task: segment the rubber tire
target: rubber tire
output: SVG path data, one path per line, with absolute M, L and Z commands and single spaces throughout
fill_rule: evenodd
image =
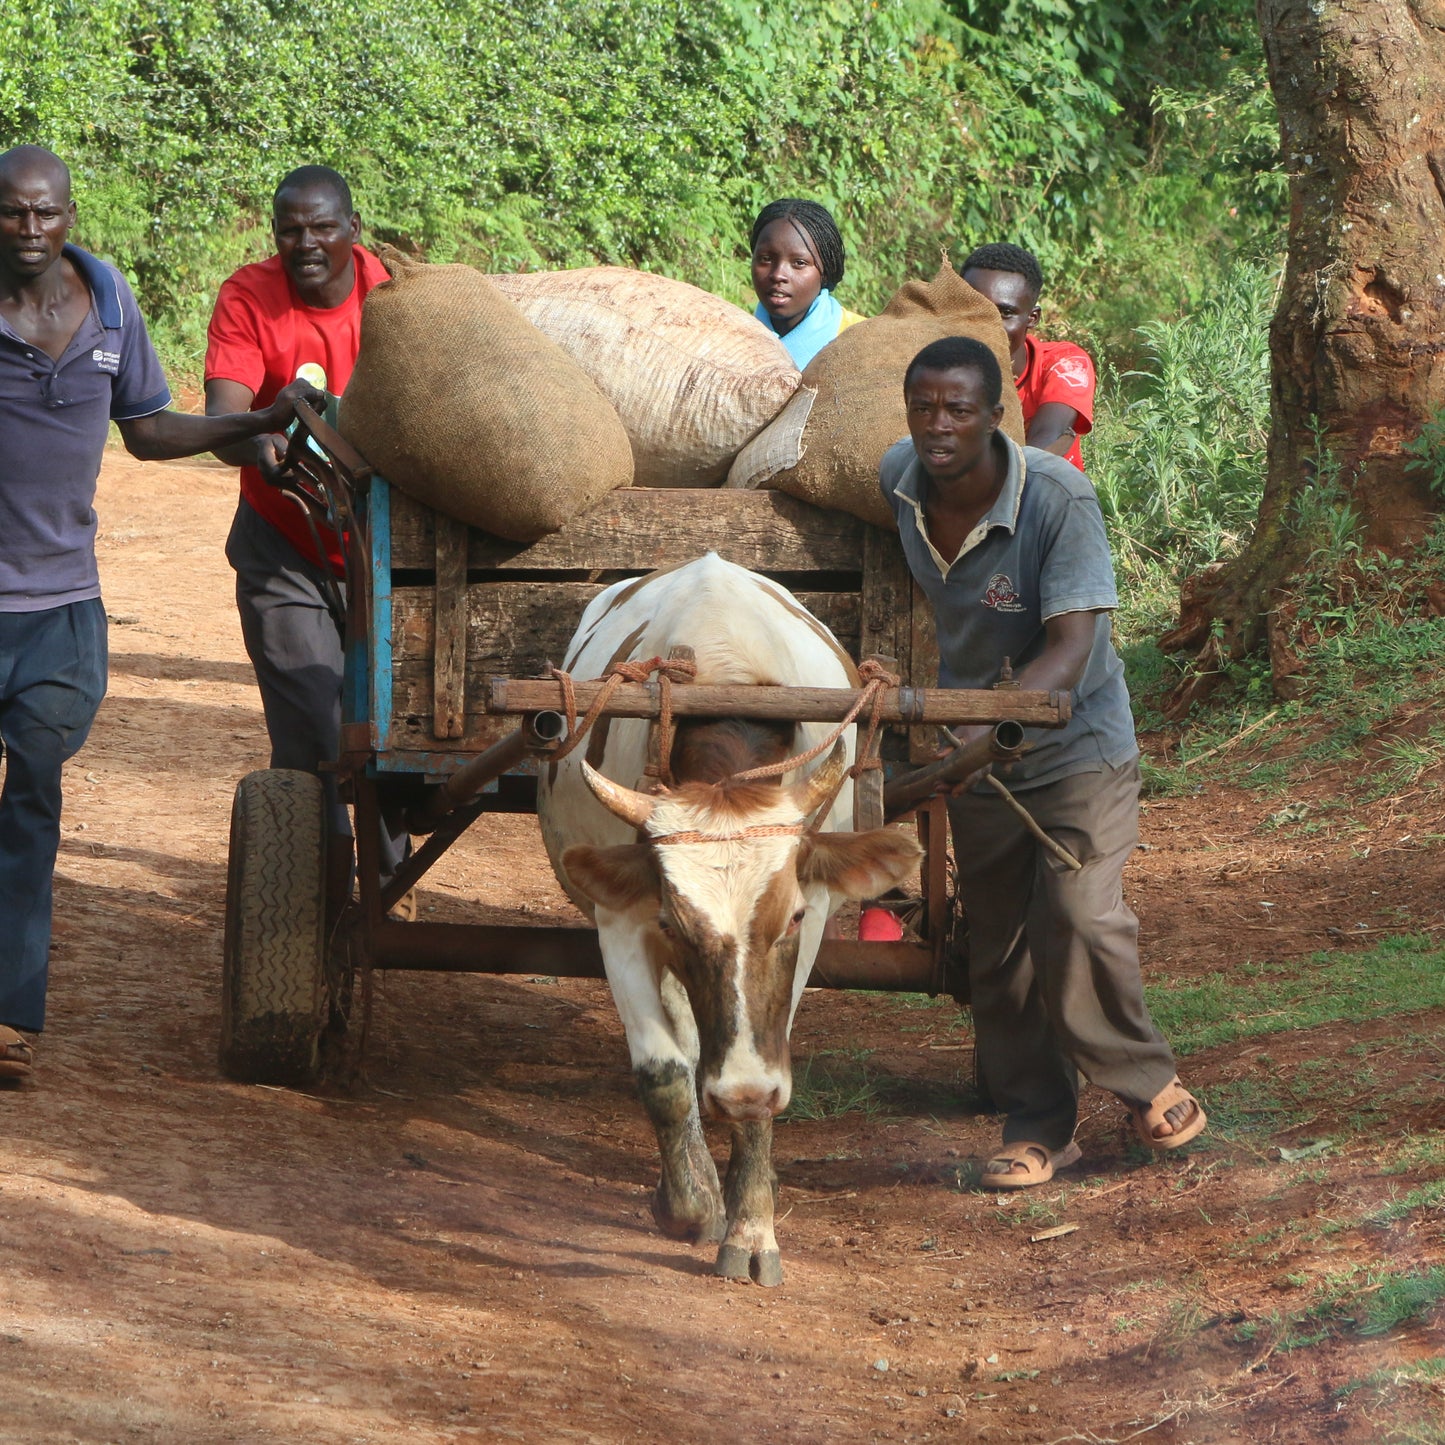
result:
M 242 1082 L 281 1085 L 308 1084 L 316 1078 L 319 1062 L 319 1042 L 324 1020 L 326 923 L 326 809 L 321 779 L 309 773 L 269 768 L 248 773 L 237 786 L 232 810 L 223 960 L 220 1065 L 223 1074 Z

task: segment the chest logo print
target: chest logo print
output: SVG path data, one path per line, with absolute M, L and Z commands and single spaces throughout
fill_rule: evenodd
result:
M 1002 572 L 991 575 L 982 600 L 984 605 L 1000 612 L 1022 613 L 1025 608 L 1010 578 Z
M 97 348 L 92 351 L 92 359 L 97 365 L 98 369 L 113 375 L 117 375 L 121 358 L 119 351 Z

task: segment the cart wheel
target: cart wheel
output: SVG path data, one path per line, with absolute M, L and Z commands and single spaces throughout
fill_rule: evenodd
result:
M 220 1066 L 225 1075 L 246 1083 L 303 1084 L 315 1078 L 323 1016 L 325 944 L 325 806 L 321 779 L 295 770 L 269 769 L 248 773 L 237 786 L 232 812 L 224 948 Z

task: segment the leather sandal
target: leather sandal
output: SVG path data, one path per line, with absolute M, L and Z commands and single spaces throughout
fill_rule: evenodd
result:
M 419 904 L 417 890 L 413 887 L 399 899 L 387 913 L 387 919 L 391 921 L 408 923 L 415 922 L 418 916 Z
M 0 1025 L 0 1079 L 9 1078 L 16 1079 L 26 1077 L 32 1072 L 34 1063 L 34 1047 L 22 1034 L 8 1026 Z
M 1076 1141 L 1071 1140 L 1057 1152 L 1035 1142 L 1019 1141 L 1005 1144 L 985 1165 L 979 1181 L 983 1187 L 997 1189 L 1017 1189 L 1031 1187 L 1049 1182 L 1056 1171 L 1077 1163 L 1083 1154 Z
M 1177 1077 L 1147 1105 L 1130 1105 L 1130 1111 L 1140 1140 L 1148 1147 L 1158 1150 L 1171 1150 L 1181 1147 L 1196 1138 L 1207 1126 L 1207 1116 L 1198 1102 L 1182 1085 Z M 1163 1135 L 1156 1132 L 1160 1127 L 1172 1127 L 1165 1116 L 1168 1110 L 1182 1103 L 1190 1104 L 1192 1112 L 1184 1124 Z

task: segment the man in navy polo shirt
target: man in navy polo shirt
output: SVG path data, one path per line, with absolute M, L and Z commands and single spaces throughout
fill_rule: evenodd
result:
M 965 780 L 948 802 L 962 899 L 969 932 L 969 971 L 981 1077 L 1006 1116 L 1002 1149 L 984 1166 L 983 1185 L 1016 1189 L 1044 1182 L 1081 1157 L 1074 1136 L 1079 1073 L 1126 1102 L 1142 1142 L 1157 1149 L 1176 1148 L 1197 1136 L 1207 1123 L 1203 1110 L 1178 1082 L 1172 1053 L 1150 1017 L 1142 995 L 1136 919 L 1124 901 L 1120 875 L 1138 840 L 1138 751 L 1121 661 L 1112 646 L 1110 613 L 1117 605 L 1112 564 L 1097 497 L 1083 473 L 1059 456 L 1014 444 L 1000 433 L 1002 375 L 989 347 L 961 337 L 932 343 L 911 361 L 904 382 L 910 436 L 887 451 L 881 466 L 881 491 L 895 513 L 907 563 L 936 613 L 941 686 L 991 688 L 1008 659 L 1020 687 L 1071 692 L 1073 717 L 1062 730 L 1038 730 L 1022 759 L 1007 769 L 1008 785 L 1040 825 L 1084 865 L 1074 871 L 1041 846 L 981 775 Z M 960 742 L 987 729 L 959 729 Z
M 106 621 L 96 565 L 94 495 L 110 420 L 115 420 L 128 451 L 144 461 L 195 455 L 289 425 L 295 398 L 322 400 L 314 388 L 299 382 L 265 411 L 207 418 L 173 412 L 168 387 L 127 283 L 116 269 L 66 242 L 76 218 L 68 170 L 55 154 L 36 146 L 19 146 L 0 155 L 0 563 L 0 753 L 5 769 L 0 801 L 0 1080 L 25 1077 L 33 1066 L 33 1034 L 43 1028 L 50 938 L 52 877 L 59 839 L 62 764 L 82 746 L 105 690 L 107 667 Z

